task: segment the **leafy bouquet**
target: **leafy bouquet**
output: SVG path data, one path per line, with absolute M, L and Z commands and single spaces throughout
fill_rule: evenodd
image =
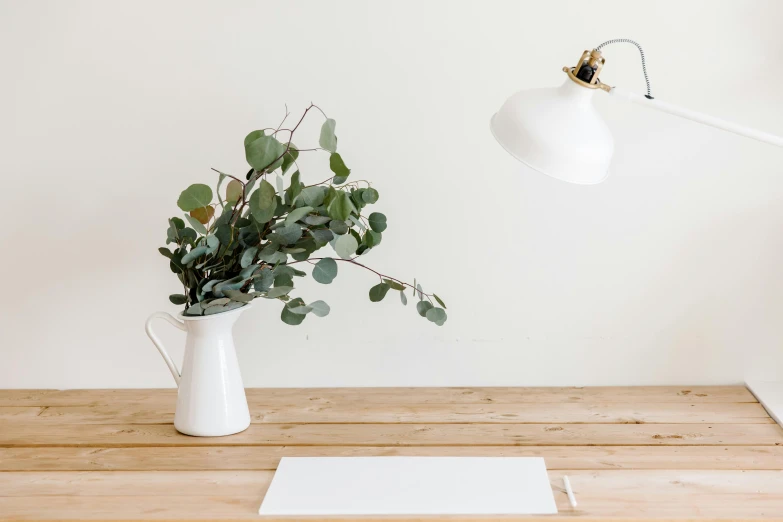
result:
M 387 225 L 387 217 L 379 212 L 363 213 L 364 208 L 379 201 L 379 192 L 366 180 L 347 181 L 351 172 L 336 149 L 335 120 L 328 118 L 317 106 L 310 104 L 293 128 L 282 128 L 289 113 L 277 127 L 252 131 L 244 140 L 245 156 L 251 168 L 243 180 L 217 170 L 216 202 L 211 188 L 204 184 L 193 184 L 182 192 L 177 202 L 189 226 L 179 217 L 169 219 L 166 244 L 174 244 L 173 252 L 168 246 L 158 250 L 170 260 L 170 267 L 183 285 L 184 293 L 169 296 L 171 303 L 185 306 L 184 316 L 200 316 L 225 312 L 245 305 L 257 297 L 283 301 L 281 320 L 290 325 L 300 325 L 309 313 L 322 317 L 330 313 L 329 305 L 319 300 L 309 303 L 298 297 L 291 298 L 295 278 L 308 275 L 294 266 L 305 262 L 312 265 L 312 276 L 318 283 L 329 284 L 337 277 L 339 262 L 367 269 L 380 279 L 368 292 L 372 302 L 382 301 L 390 290 L 398 291 L 402 304 L 407 304 L 406 287 L 419 298 L 416 307 L 419 314 L 437 325 L 443 325 L 447 317 L 443 301 L 437 295 L 424 293 L 420 284 L 410 284 L 378 272 L 357 261 L 359 257 L 380 244 Z M 319 183 L 305 185 L 296 161 L 301 152 L 324 151 L 329 152 L 329 166 L 333 176 Z M 318 148 L 299 149 L 290 140 L 311 109 L 317 109 L 326 119 L 321 128 Z M 329 244 L 337 256 L 311 257 Z M 225 196 L 221 197 L 221 187 L 226 179 Z M 288 172 L 288 187 L 283 181 Z M 277 137 L 287 135 L 283 142 Z

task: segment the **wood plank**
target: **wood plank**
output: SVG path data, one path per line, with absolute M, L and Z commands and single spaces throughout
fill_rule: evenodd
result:
M 403 446 L 395 447 L 373 446 L 285 446 L 225 447 L 183 447 L 77 448 L 48 447 L 42 448 L 0 448 L 0 471 L 110 471 L 114 470 L 143 471 L 152 469 L 163 471 L 234 470 L 275 470 L 282 456 L 533 456 L 545 458 L 549 470 L 569 469 L 590 470 L 613 469 L 749 470 L 783 470 L 783 446 L 490 446 Z
M 272 470 L 252 471 L 149 471 L 70 472 L 14 472 L 0 473 L 0 497 L 61 496 L 169 496 L 174 488 L 191 496 L 203 495 L 216 496 L 254 496 L 261 500 L 274 474 Z
M 123 518 L 164 519 L 231 519 L 256 517 L 256 511 L 271 478 L 270 472 L 112 472 L 114 473 L 1 474 L 0 512 L 6 517 L 25 520 L 76 518 L 106 519 L 122 513 Z M 550 478 L 560 514 L 539 519 L 544 520 L 590 517 L 624 517 L 630 513 L 641 518 L 666 517 L 680 520 L 709 517 L 750 519 L 760 517 L 779 518 L 783 510 L 783 471 L 628 471 L 624 470 L 600 471 L 563 470 L 550 472 Z M 568 475 L 579 503 L 578 509 L 570 509 L 562 489 L 562 475 Z M 187 496 L 169 496 L 160 492 L 163 480 L 180 488 Z M 21 475 L 16 482 L 2 475 Z
M 2 389 L 0 392 L 0 406 L 45 406 L 46 398 L 60 393 L 60 390 L 44 389 Z
M 231 446 L 324 445 L 347 446 L 482 446 L 547 445 L 726 445 L 783 445 L 783 428 L 774 424 L 494 424 L 255 424 L 243 432 L 229 437 L 201 438 L 178 434 L 172 425 L 83 425 L 63 424 L 54 429 L 49 425 L 32 423 L 17 423 L 13 430 L 0 430 L 0 447 L 51 446 Z
M 434 387 L 394 388 L 250 388 L 246 391 L 250 405 L 333 404 L 375 403 L 408 404 L 514 404 L 580 402 L 604 403 L 621 402 L 638 404 L 667 402 L 686 403 L 716 402 L 721 403 L 744 402 L 758 402 L 744 386 L 649 386 L 645 387 L 538 387 L 532 388 L 506 387 L 438 388 Z M 136 404 L 145 406 L 173 404 L 177 389 L 106 389 L 100 390 L 73 390 L 53 391 L 27 390 L 23 394 L 16 390 L 0 391 L 0 406 L 74 406 Z
M 759 403 L 651 403 L 644 404 L 612 403 L 595 404 L 577 403 L 552 403 L 515 405 L 505 404 L 400 404 L 359 403 L 348 406 L 338 405 L 263 406 L 255 405 L 250 409 L 253 423 L 509 423 L 684 423 L 691 424 L 714 423 L 769 424 L 774 422 Z M 0 407 L 0 420 L 13 421 L 26 421 L 30 419 L 51 424 L 160 424 L 173 422 L 175 404 L 156 408 L 140 407 L 127 404 L 114 405 L 31 407 Z

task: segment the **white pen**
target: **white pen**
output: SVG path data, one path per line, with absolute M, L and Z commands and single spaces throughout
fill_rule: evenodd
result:
M 571 487 L 570 482 L 567 476 L 563 476 L 563 480 L 565 489 L 570 503 L 572 508 L 577 508 L 577 503 Z

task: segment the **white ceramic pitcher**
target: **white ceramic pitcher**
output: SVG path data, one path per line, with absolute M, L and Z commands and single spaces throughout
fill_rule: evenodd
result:
M 232 311 L 201 317 L 184 316 L 180 313 L 177 318 L 165 312 L 158 312 L 151 315 L 145 323 L 146 332 L 165 360 L 178 386 L 178 394 L 174 425 L 179 432 L 194 436 L 224 436 L 244 431 L 250 425 L 250 416 L 232 336 L 233 325 L 243 311 L 250 307 L 246 305 Z M 154 319 L 162 319 L 187 333 L 183 364 L 181 373 L 151 328 Z

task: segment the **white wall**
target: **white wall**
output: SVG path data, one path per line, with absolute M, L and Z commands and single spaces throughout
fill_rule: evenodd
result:
M 313 100 L 337 120 L 341 151 L 355 175 L 374 180 L 390 224 L 381 247 L 366 259 L 374 267 L 410 280 L 415 276 L 446 299 L 451 317 L 442 329 L 428 323 L 394 299 L 371 305 L 366 296 L 374 276 L 344 267 L 333 285 L 303 284 L 300 293 L 308 300 L 321 298 L 333 305 L 330 317 L 290 328 L 279 321 L 279 305 L 259 302 L 236 326 L 236 340 L 247 386 L 708 384 L 738 382 L 748 376 L 783 378 L 783 150 L 599 96 L 596 102 L 616 136 L 616 154 L 610 180 L 593 188 L 569 185 L 526 171 L 495 143 L 488 130 L 489 117 L 515 90 L 562 83 L 562 65 L 572 65 L 583 50 L 610 38 L 631 37 L 644 44 L 656 97 L 783 135 L 782 2 L 645 1 L 433 2 L 393 1 L 178 2 L 0 2 L 0 172 L 4 221 L 0 228 L 3 297 L 0 301 L 0 387 L 172 387 L 167 368 L 143 333 L 144 318 L 155 310 L 177 311 L 166 299 L 179 285 L 158 251 L 180 190 L 194 182 L 214 183 L 211 166 L 240 174 L 246 169 L 241 142 L 248 131 L 279 122 L 286 104 L 297 113 Z M 642 91 L 644 86 L 635 48 L 619 45 L 607 48 L 603 81 Z M 305 178 L 313 182 L 326 178 L 325 161 L 307 161 Z M 319 121 L 314 118 L 296 143 L 316 143 Z M 167 330 L 165 338 L 180 357 L 181 334 Z

